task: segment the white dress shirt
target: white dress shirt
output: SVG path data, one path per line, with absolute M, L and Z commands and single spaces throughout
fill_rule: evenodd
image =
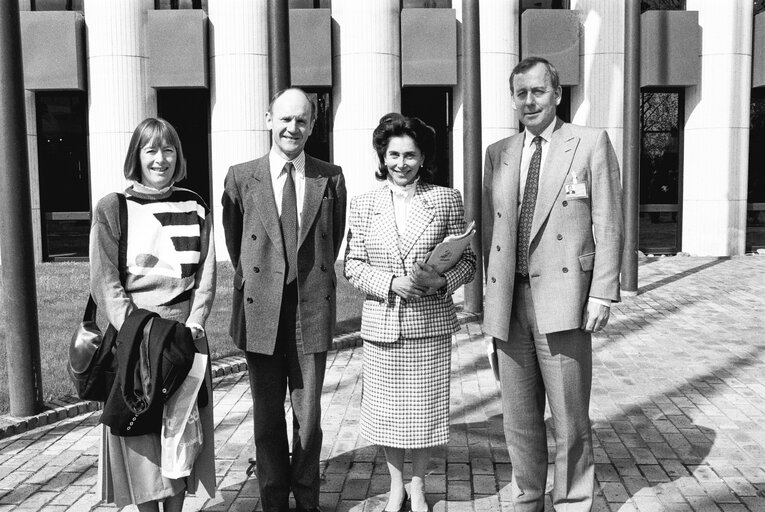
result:
M 518 212 L 520 212 L 531 159 L 536 148 L 536 145 L 532 143 L 535 135 L 531 134 L 528 130 L 524 130 L 524 140 L 520 168 L 520 181 L 518 201 Z M 555 127 L 555 119 L 539 134 L 542 139 L 541 146 L 542 153 L 541 158 L 539 175 L 540 181 L 546 158 L 549 152 L 550 141 Z
M 278 214 L 281 216 L 283 189 L 287 175 L 283 171 L 284 166 L 288 161 L 275 153 L 273 149 L 269 153 L 269 164 L 274 197 Z M 292 174 L 295 185 L 298 219 L 298 228 L 301 228 L 301 222 L 305 190 L 305 153 L 301 152 L 294 160 L 290 161 L 293 165 L 293 169 Z
M 419 178 L 416 178 L 413 182 L 403 187 L 396 184 L 389 178 L 388 185 L 391 191 L 392 198 L 397 228 L 399 236 L 403 236 L 406 230 L 406 226 L 409 210 L 416 191 L 416 186 Z

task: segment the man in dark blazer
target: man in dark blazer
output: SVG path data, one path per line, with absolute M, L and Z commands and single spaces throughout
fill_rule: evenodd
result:
M 265 116 L 273 141 L 270 152 L 259 159 L 232 166 L 227 174 L 223 199 L 223 223 L 228 251 L 235 269 L 230 333 L 237 346 L 246 352 L 253 405 L 257 474 L 263 511 L 289 511 L 289 492 L 293 492 L 298 511 L 313 511 L 319 508 L 319 466 L 322 437 L 320 425 L 320 400 L 325 371 L 326 353 L 331 346 L 336 312 L 336 276 L 334 270 L 345 228 L 346 190 L 341 168 L 306 155 L 303 149 L 316 119 L 316 107 L 301 89 L 292 88 L 276 93 Z M 294 419 L 291 461 L 285 420 L 284 401 L 288 389 Z
M 552 505 L 558 511 L 589 511 L 593 503 L 594 467 L 589 411 L 592 371 L 591 332 L 601 330 L 608 321 L 611 302 L 620 300 L 619 275 L 623 242 L 622 197 L 619 166 L 606 131 L 564 123 L 555 115 L 562 93 L 556 69 L 546 60 L 532 57 L 519 62 L 509 78 L 514 108 L 526 130 L 490 145 L 486 151 L 484 185 L 484 249 L 487 262 L 484 331 L 493 337 L 497 351 L 506 439 L 513 469 L 512 488 L 516 511 L 543 512 L 548 460 L 544 415 L 546 398 L 553 417 L 556 448 Z

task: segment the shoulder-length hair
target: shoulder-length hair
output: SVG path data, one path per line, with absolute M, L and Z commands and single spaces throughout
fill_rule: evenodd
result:
M 407 136 L 411 138 L 424 156 L 424 161 L 418 172 L 418 176 L 425 182 L 431 183 L 435 169 L 435 130 L 416 117 L 407 117 L 397 113 L 389 113 L 382 117 L 379 124 L 373 132 L 373 146 L 378 156 L 379 164 L 375 175 L 378 180 L 386 180 L 388 175 L 388 170 L 385 164 L 385 155 L 390 139 L 394 137 Z
M 177 155 L 173 181 L 178 182 L 185 178 L 187 174 L 187 168 L 179 136 L 173 126 L 165 120 L 160 118 L 147 118 L 137 125 L 133 133 L 128 147 L 123 170 L 125 178 L 132 181 L 141 182 L 142 174 L 140 166 L 140 150 L 147 145 L 160 146 L 164 143 L 174 147 Z

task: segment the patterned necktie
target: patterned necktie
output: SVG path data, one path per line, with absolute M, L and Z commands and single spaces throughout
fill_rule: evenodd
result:
M 523 197 L 518 229 L 517 250 L 517 261 L 516 266 L 517 272 L 524 276 L 528 275 L 529 271 L 528 264 L 528 259 L 530 239 L 530 235 L 538 189 L 539 176 L 542 150 L 541 146 L 542 138 L 537 135 L 532 141 L 536 146 L 530 162 Z
M 280 220 L 286 257 L 287 270 L 286 274 L 285 285 L 290 283 L 297 278 L 297 240 L 298 236 L 297 207 L 297 203 L 294 179 L 292 175 L 293 164 L 288 162 L 284 165 L 283 172 L 287 175 L 283 189 L 281 213 Z

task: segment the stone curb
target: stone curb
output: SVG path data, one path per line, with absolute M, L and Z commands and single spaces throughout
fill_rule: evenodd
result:
M 96 411 L 102 409 L 102 403 L 93 401 L 83 401 L 73 396 L 64 396 L 52 400 L 44 404 L 45 411 L 32 416 L 15 418 L 10 416 L 0 417 L 0 440 L 16 435 L 69 418 Z M 212 361 L 212 377 L 215 378 L 246 371 L 247 365 L 245 356 L 228 356 Z M 333 339 L 332 350 L 340 350 L 362 346 L 362 339 L 358 331 L 337 336 Z M 458 311 L 457 315 L 460 325 L 475 321 L 480 321 L 482 314 L 470 313 Z

